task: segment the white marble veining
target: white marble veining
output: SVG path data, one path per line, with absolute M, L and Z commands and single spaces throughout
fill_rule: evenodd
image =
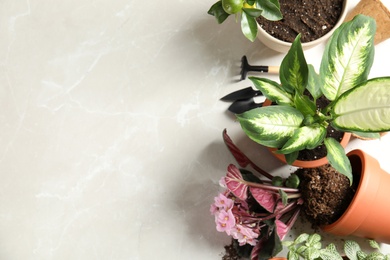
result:
M 291 167 L 284 166 L 262 149 L 245 138 L 231 115 L 226 112 L 227 104 L 218 100 L 225 94 L 249 85 L 248 81 L 237 82 L 241 55 L 246 54 L 251 62 L 278 66 L 284 55 L 269 50 L 258 41 L 251 43 L 243 37 L 234 18 L 219 26 L 206 12 L 216 0 L 200 1 L 171 0 L 155 2 L 127 0 L 61 1 L 3 0 L 0 6 L 0 259 L 12 260 L 37 259 L 204 259 L 219 259 L 229 238 L 215 230 L 214 222 L 208 207 L 219 190 L 218 181 L 233 160 L 222 142 L 222 129 L 227 128 L 232 137 L 265 169 L 279 173 L 291 171 Z M 380 141 L 364 142 L 353 141 L 348 148 L 359 147 L 378 155 L 382 165 L 390 171 L 390 162 L 385 158 L 390 140 L 387 135 Z M 388 49 L 390 45 L 389 40 L 377 46 L 377 54 L 371 77 L 389 75 Z M 306 52 L 308 61 L 318 67 L 323 45 Z M 331 236 L 327 241 L 335 241 Z

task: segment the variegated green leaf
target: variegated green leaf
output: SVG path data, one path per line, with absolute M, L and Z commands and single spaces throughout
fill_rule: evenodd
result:
M 344 251 L 347 257 L 352 260 L 358 260 L 357 253 L 362 250 L 361 249 L 358 243 L 354 241 L 348 240 L 347 240 L 344 245 Z
M 302 94 L 306 87 L 308 80 L 308 68 L 306 60 L 303 52 L 302 47 L 300 40 L 300 35 L 298 35 L 292 44 L 289 51 L 284 58 L 280 66 L 279 75 L 282 87 L 288 92 L 293 94 L 297 92 Z
M 303 233 L 301 234 L 294 240 L 295 244 L 299 244 L 307 241 L 308 240 L 310 235 L 306 233 Z
M 295 130 L 299 128 L 303 120 L 303 116 L 299 111 L 292 107 L 276 105 L 274 106 L 263 107 L 250 110 L 241 114 L 237 115 L 238 120 L 245 133 L 253 140 L 261 144 L 271 147 L 279 148 L 283 146 L 286 141 L 293 135 Z
M 390 130 L 390 77 L 372 79 L 364 83 L 345 93 L 336 101 L 333 109 L 334 119 L 332 123 L 336 128 L 347 131 L 374 132 L 382 132 Z
M 280 86 L 280 84 L 274 81 L 265 78 L 249 77 L 249 78 L 253 83 L 257 89 L 261 91 L 266 98 L 278 104 L 287 104 L 291 105 L 293 104 L 292 95 L 284 91 Z
M 302 112 L 303 115 L 308 116 L 306 115 L 314 116 L 316 112 L 316 105 L 308 96 L 297 93 L 294 97 L 294 102 L 295 106 L 298 110 Z
M 377 249 L 378 249 L 379 251 L 380 247 L 379 243 L 374 240 L 370 240 L 372 239 L 368 240 L 369 244 L 372 248 Z
M 378 252 L 373 252 L 369 254 L 366 258 L 366 260 L 381 260 L 385 259 L 385 257 L 382 253 Z
M 343 93 L 366 80 L 370 71 L 374 57 L 374 45 L 373 41 L 376 28 L 375 20 L 369 17 L 361 15 L 357 15 L 352 21 L 342 24 L 333 34 L 325 48 L 320 67 L 320 73 L 322 82 L 321 87 L 323 94 L 330 100 L 334 100 Z
M 324 249 L 320 250 L 320 258 L 323 260 L 342 260 L 343 258 L 339 255 L 337 251 L 333 251 L 328 249 Z
M 308 64 L 308 65 L 308 83 L 306 88 L 310 93 L 314 99 L 318 99 L 322 94 L 321 87 L 321 82 L 319 74 L 318 75 L 313 66 L 314 65 Z
M 327 158 L 330 164 L 340 173 L 344 175 L 349 179 L 351 185 L 353 180 L 352 171 L 351 165 L 349 160 L 345 153 L 345 151 L 341 144 L 333 138 L 326 138 L 324 141 L 325 145 L 327 149 Z
M 258 30 L 256 18 L 252 17 L 245 12 L 242 12 L 241 17 L 241 28 L 243 33 L 249 40 L 253 42 L 256 38 Z
M 363 139 L 379 139 L 381 137 L 379 133 L 363 132 L 354 131 L 350 132 L 357 136 Z
M 294 134 L 285 144 L 281 149 L 277 151 L 279 153 L 288 154 L 295 151 L 299 151 L 305 149 L 313 149 L 319 145 L 324 139 L 326 135 L 326 128 L 317 124 L 317 125 L 308 126 L 304 126 L 296 130 Z
M 307 244 L 311 246 L 311 247 L 315 244 L 321 241 L 321 236 L 319 234 L 315 233 L 313 234 L 311 234 L 308 239 L 307 242 Z

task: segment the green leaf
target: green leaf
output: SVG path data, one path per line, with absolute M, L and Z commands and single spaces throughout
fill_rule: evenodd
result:
M 293 173 L 286 179 L 286 183 L 285 183 L 287 187 L 297 189 L 299 185 L 300 181 L 299 176 Z
M 344 246 L 344 251 L 347 257 L 351 260 L 358 260 L 358 258 L 357 253 L 362 250 L 361 249 L 358 243 L 354 241 L 348 240 L 346 240 Z
M 279 194 L 282 200 L 283 205 L 286 206 L 288 201 L 288 195 L 283 190 L 279 189 Z
M 262 14 L 263 10 L 258 9 L 254 8 L 242 8 L 243 11 L 249 16 L 256 18 L 260 16 Z
M 326 249 L 333 252 L 337 252 L 337 249 L 334 243 L 330 243 L 330 245 L 329 243 L 327 247 L 326 245 Z
M 380 250 L 378 249 L 380 249 L 380 245 L 374 240 L 368 240 L 369 244 L 372 248 Z
M 280 67 L 279 74 L 281 84 L 286 91 L 293 94 L 296 92 L 303 94 L 308 82 L 308 67 L 305 59 L 300 40 L 300 33 L 295 39 L 290 49 L 284 58 L 282 62 Z
M 286 104 L 291 105 L 293 104 L 292 95 L 286 92 L 281 88 L 280 84 L 274 81 L 265 78 L 249 77 L 249 78 L 253 83 L 256 88 L 261 91 L 266 98 L 278 104 Z
M 265 19 L 272 21 L 276 21 L 281 19 L 284 17 L 283 16 L 280 10 L 280 6 L 278 1 L 276 0 L 257 0 L 256 3 L 258 8 L 263 10 L 262 15 Z
M 357 257 L 357 260 L 366 260 L 367 256 L 367 253 L 364 252 L 360 250 L 356 253 Z
M 318 99 L 321 95 L 322 96 L 321 86 L 321 82 L 320 77 L 315 70 L 313 65 L 309 64 L 308 65 L 308 83 L 306 87 L 314 99 Z
M 319 250 L 315 248 L 311 247 L 307 249 L 305 253 L 306 253 L 307 259 L 317 259 L 320 255 L 320 250 Z
M 381 260 L 385 259 L 385 257 L 382 253 L 378 252 L 373 252 L 369 254 L 366 258 L 366 260 Z
M 317 243 L 321 241 L 321 236 L 319 234 L 315 233 L 313 234 L 312 234 L 308 237 L 307 242 L 307 246 L 308 244 L 311 248 L 312 247 Z
M 332 123 L 335 127 L 344 131 L 376 132 L 390 131 L 390 77 L 383 77 L 381 78 L 375 78 L 361 84 L 345 93 L 335 102 L 332 113 L 335 118 Z
M 289 251 L 287 255 L 288 259 L 291 260 L 299 260 L 300 257 L 299 256 L 296 252 L 292 251 Z
M 241 27 L 242 31 L 246 38 L 253 42 L 256 38 L 258 29 L 257 24 L 256 18 L 249 16 L 246 12 L 242 12 L 241 19 Z
M 286 141 L 293 135 L 295 130 L 299 128 L 303 120 L 302 114 L 294 108 L 287 106 L 274 105 L 276 106 L 271 106 L 253 109 L 236 116 L 247 136 L 256 142 L 271 147 L 279 148 L 283 146 Z
M 322 59 L 320 67 L 320 73 L 322 82 L 321 87 L 323 94 L 330 100 L 334 100 L 343 93 L 366 80 L 372 66 L 374 57 L 374 43 L 373 41 L 376 29 L 375 20 L 369 17 L 361 15 L 357 15 L 352 21 L 344 23 L 340 27 L 336 29 L 326 46 Z
M 305 233 L 300 234 L 294 241 L 296 244 L 299 244 L 307 241 L 309 237 L 309 234 Z
M 295 151 L 299 151 L 305 149 L 313 149 L 322 143 L 326 135 L 326 130 L 323 126 L 316 124 L 318 125 L 306 126 L 301 127 L 295 131 L 293 135 L 285 144 L 281 149 L 277 151 L 278 153 L 287 154 Z
M 299 155 L 299 151 L 295 151 L 293 152 L 292 152 L 288 154 L 286 154 L 284 155 L 287 163 L 290 165 L 292 165 L 295 160 L 297 160 L 297 159 Z
M 330 164 L 340 173 L 344 175 L 349 179 L 351 185 L 353 180 L 352 171 L 351 165 L 349 160 L 345 153 L 345 151 L 341 144 L 333 138 L 326 138 L 324 141 L 325 145 L 327 149 L 327 158 Z
M 379 133 L 364 132 L 352 131 L 353 134 L 357 136 L 362 138 L 373 139 L 379 139 L 381 137 Z
M 313 116 L 316 112 L 316 104 L 312 101 L 310 99 L 307 95 L 302 95 L 298 93 L 294 96 L 294 102 L 295 106 L 302 114 L 306 116 L 309 115 Z
M 323 260 L 342 260 L 343 258 L 339 255 L 337 251 L 335 251 L 331 250 L 327 248 L 325 249 L 320 250 L 320 258 Z
M 229 15 L 229 14 L 225 12 L 222 6 L 222 1 L 219 1 L 212 5 L 208 12 L 208 14 L 213 15 L 216 19 L 219 24 L 223 23 Z

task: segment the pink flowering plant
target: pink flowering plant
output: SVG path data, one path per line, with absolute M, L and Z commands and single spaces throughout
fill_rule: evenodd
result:
M 299 183 L 299 179 L 294 173 L 284 179 L 279 176 L 273 176 L 263 170 L 256 165 L 246 156 L 241 151 L 232 141 L 224 129 L 223 138 L 225 143 L 241 168 L 241 169 L 232 164 L 228 166 L 226 176 L 222 177 L 219 184 L 224 188 L 224 191 L 214 198 L 214 202 L 211 206 L 210 211 L 215 218 L 216 228 L 218 232 L 223 232 L 232 237 L 233 241 L 237 246 L 237 252 L 242 256 L 250 257 L 252 259 L 267 259 L 275 255 L 282 250 L 282 246 L 281 242 L 287 234 L 297 219 L 300 210 L 300 206 L 303 202 L 298 187 Z M 255 174 L 243 168 L 250 166 L 257 172 Z

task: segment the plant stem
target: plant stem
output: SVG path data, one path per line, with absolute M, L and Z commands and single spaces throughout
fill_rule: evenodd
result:
M 258 183 L 250 182 L 243 180 L 241 182 L 251 187 L 255 187 L 269 190 L 277 192 L 280 190 L 282 190 L 287 193 L 297 193 L 291 198 L 299 198 L 301 195 L 299 189 L 284 187 L 280 187 L 263 184 Z

